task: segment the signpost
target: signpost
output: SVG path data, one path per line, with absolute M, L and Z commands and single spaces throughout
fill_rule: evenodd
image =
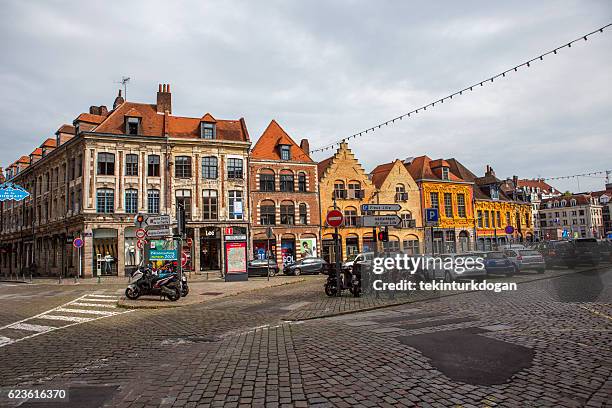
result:
M 81 248 L 83 247 L 84 243 L 83 239 L 80 237 L 76 237 L 73 241 L 73 246 L 78 249 L 79 265 L 79 269 L 78 267 L 79 273 L 78 272 L 79 279 L 82 275 L 82 253 Z M 76 279 L 75 277 L 75 281 L 76 283 Z
M 434 245 L 434 227 L 438 225 L 439 215 L 438 208 L 425 208 L 425 225 L 431 227 L 431 242 L 432 256 L 435 252 Z
M 375 216 L 361 216 L 361 226 L 366 227 L 391 226 L 396 226 L 400 224 L 402 220 L 399 216 L 395 215 L 379 215 Z
M 172 232 L 169 227 L 163 227 L 165 228 L 157 229 L 150 229 L 146 231 L 146 236 L 150 238 L 156 237 L 157 238 L 171 236 Z
M 140 240 L 144 239 L 146 236 L 146 230 L 142 228 L 139 228 L 136 232 L 136 237 Z
M 362 212 L 375 211 L 397 211 L 401 210 L 401 205 L 397 204 L 362 204 L 361 207 Z
M 337 210 L 332 210 L 327 213 L 326 220 L 327 224 L 331 227 L 332 227 L 336 228 L 342 225 L 343 221 L 343 215 L 341 211 Z
M 135 216 L 134 221 L 135 226 L 142 228 L 146 228 L 150 226 L 168 226 L 172 224 L 171 216 L 167 215 L 152 215 L 139 213 Z

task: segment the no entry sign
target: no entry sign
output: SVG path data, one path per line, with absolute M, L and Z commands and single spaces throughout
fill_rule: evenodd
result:
M 326 220 L 327 224 L 332 227 L 339 227 L 343 222 L 343 215 L 341 211 L 337 210 L 332 210 L 327 213 Z

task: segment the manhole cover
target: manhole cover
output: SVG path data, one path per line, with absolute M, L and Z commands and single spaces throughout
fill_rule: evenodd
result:
M 216 296 L 224 294 L 221 292 L 204 292 L 202 293 L 201 294 L 201 295 L 210 296 Z

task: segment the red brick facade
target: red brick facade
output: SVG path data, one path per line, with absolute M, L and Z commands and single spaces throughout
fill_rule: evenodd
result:
M 303 140 L 300 147 L 292 140 L 276 122 L 272 121 L 253 149 L 249 165 L 249 176 L 251 215 L 252 259 L 265 256 L 267 245 L 266 230 L 271 226 L 273 235 L 270 241 L 270 250 L 279 264 L 290 262 L 308 256 L 320 256 L 320 219 L 317 165 L 309 158 L 307 150 L 307 141 Z M 282 146 L 287 146 L 290 158 L 282 160 L 280 152 Z

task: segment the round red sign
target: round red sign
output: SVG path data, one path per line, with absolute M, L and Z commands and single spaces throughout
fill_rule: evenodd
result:
M 182 267 L 185 267 L 188 261 L 188 254 L 186 252 L 182 252 L 181 259 L 181 263 Z
M 337 210 L 332 210 L 327 213 L 326 220 L 327 224 L 332 227 L 339 227 L 343 222 L 343 215 L 341 211 Z

